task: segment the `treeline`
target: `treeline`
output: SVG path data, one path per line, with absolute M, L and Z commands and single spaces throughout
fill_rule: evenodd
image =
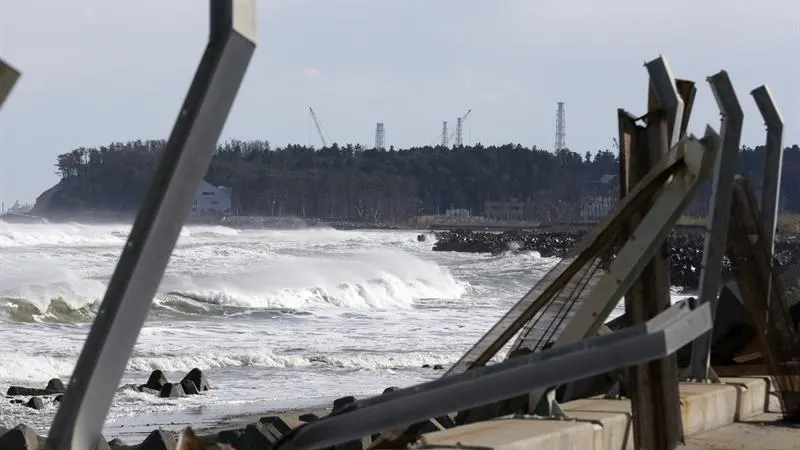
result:
M 478 145 L 453 149 L 437 147 L 379 150 L 337 145 L 319 149 L 297 145 L 275 148 L 265 141 L 232 141 L 218 147 L 205 178 L 212 184 L 232 187 L 233 208 L 239 215 L 254 215 L 357 219 L 375 221 L 399 221 L 415 215 L 444 213 L 448 208 L 463 208 L 480 215 L 487 201 L 527 201 L 553 208 L 574 208 L 585 196 L 617 196 L 618 183 L 608 176 L 618 174 L 617 154 L 606 149 L 582 155 L 568 150 L 555 154 L 518 145 L 486 146 Z M 164 140 L 117 143 L 98 148 L 80 148 L 58 156 L 57 167 L 61 180 L 48 205 L 49 210 L 77 210 L 134 211 L 139 205 L 165 145 Z M 786 148 L 783 166 L 783 208 L 800 213 L 800 187 L 800 146 Z M 740 172 L 750 175 L 755 187 L 761 186 L 762 149 L 743 148 L 739 160 Z

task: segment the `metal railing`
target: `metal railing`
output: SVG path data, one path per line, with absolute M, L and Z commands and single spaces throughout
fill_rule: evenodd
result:
M 338 444 L 382 431 L 388 440 L 420 421 L 532 392 L 531 408 L 552 386 L 665 357 L 694 340 L 692 374 L 695 379 L 709 377 L 708 345 L 726 235 L 709 225 L 730 219 L 735 158 L 743 116 L 725 71 L 709 78 L 723 116 L 722 140 L 709 126 L 703 139 L 684 138 L 691 104 L 684 89 L 694 90 L 693 83 L 674 79 L 663 57 L 646 64 L 651 79 L 651 100 L 658 103 L 658 118 L 664 121 L 664 155 L 591 233 L 440 379 L 356 402 L 318 421 L 304 425 L 285 436 L 274 448 L 314 450 Z M 46 448 L 54 450 L 82 450 L 96 447 L 110 405 L 192 203 L 194 189 L 204 176 L 256 46 L 256 0 L 210 0 L 210 23 L 208 43 L 157 168 L 91 328 L 47 438 Z M 648 321 L 614 333 L 591 337 L 607 318 L 612 308 L 636 281 L 714 166 L 714 199 L 707 229 L 701 301 L 695 309 L 685 303 L 669 308 Z M 767 124 L 767 159 L 762 200 L 763 241 L 772 256 L 780 179 L 782 120 L 765 86 L 751 92 Z M 542 350 L 544 339 L 531 323 L 588 263 L 602 261 L 602 270 L 593 271 L 580 307 L 552 332 L 553 348 Z M 484 368 L 491 357 L 521 331 L 515 349 L 535 341 L 535 352 Z M 0 107 L 20 74 L 0 59 Z M 768 292 L 774 276 L 764 275 L 759 288 Z M 642 218 L 634 231 L 625 228 L 637 214 Z M 781 330 L 769 327 L 768 316 L 761 326 L 775 335 Z M 578 297 L 560 297 L 564 301 L 578 301 Z
M 407 426 L 454 411 L 483 405 L 529 392 L 533 389 L 576 380 L 618 368 L 642 363 L 672 354 L 698 336 L 711 328 L 711 316 L 708 304 L 692 310 L 688 304 L 680 304 L 668 309 L 645 324 L 630 327 L 620 331 L 583 340 L 559 347 L 510 359 L 495 365 L 477 368 L 461 373 L 356 402 L 321 419 L 301 426 L 285 436 L 271 450 L 316 450 L 355 440 L 388 429 Z

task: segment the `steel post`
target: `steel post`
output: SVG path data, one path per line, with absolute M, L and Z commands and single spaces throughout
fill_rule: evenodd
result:
M 762 85 L 751 92 L 765 123 L 767 130 L 765 150 L 765 160 L 762 179 L 761 212 L 765 233 L 764 240 L 771 258 L 773 256 L 778 213 L 783 156 L 782 141 L 783 128 L 784 124 L 782 116 L 773 99 L 770 91 L 766 85 Z
M 0 60 L 0 109 L 20 76 L 19 72 L 1 59 Z
M 66 393 L 54 419 L 45 448 L 52 450 L 84 450 L 92 448 L 98 443 L 106 416 L 119 383 L 186 217 L 190 209 L 196 187 L 203 178 L 255 48 L 256 32 L 255 0 L 210 0 L 210 31 L 208 43 L 171 133 L 163 155 L 132 228 L 75 368 Z
M 642 365 L 630 367 L 627 378 L 632 407 L 634 444 L 636 448 L 659 449 L 674 449 L 683 439 L 683 433 L 677 384 L 677 371 L 674 355 L 665 359 L 655 360 Z M 674 145 L 685 131 L 684 121 L 688 115 L 676 81 L 667 62 L 662 56 L 645 64 L 650 80 L 648 94 L 646 127 L 642 137 L 635 140 L 636 146 L 631 149 L 630 178 L 637 182 Z M 643 323 L 669 307 L 671 303 L 669 264 L 669 248 L 664 238 L 657 243 L 657 249 L 625 296 L 625 315 L 629 324 Z M 635 218 L 631 225 L 636 227 L 639 218 Z M 681 88 L 688 90 L 684 83 Z
M 743 112 L 727 72 L 723 70 L 708 78 L 713 93 L 721 115 L 721 139 L 711 189 L 711 202 L 704 230 L 705 236 L 698 303 L 711 303 L 711 312 L 715 313 L 721 285 L 721 279 L 733 195 L 734 179 L 736 174 L 741 132 L 743 123 Z M 690 367 L 688 373 L 689 378 L 696 381 L 717 380 L 710 367 L 710 360 L 712 333 L 708 332 L 693 342 Z
M 567 345 L 510 359 L 500 364 L 479 368 L 357 402 L 324 418 L 297 428 L 273 446 L 273 450 L 315 450 L 332 446 L 373 434 L 389 428 L 402 427 L 456 410 L 462 410 L 509 398 L 536 388 L 571 381 L 606 372 L 615 368 L 641 363 L 673 353 L 711 326 L 710 313 L 707 306 L 692 310 L 685 304 L 675 306 L 648 322 L 616 332 Z
M 700 142 L 690 137 L 678 143 L 678 150 L 685 155 L 684 160 L 686 166 L 671 177 L 635 229 L 630 232 L 630 237 L 611 262 L 597 284 L 586 294 L 585 301 L 569 320 L 563 330 L 554 343 L 554 347 L 573 343 L 595 334 L 599 328 L 607 319 L 619 300 L 632 286 L 642 273 L 645 263 L 652 257 L 693 198 L 696 192 L 708 176 L 717 146 L 717 135 L 712 129 L 708 128 L 705 136 Z M 538 390 L 530 394 L 530 407 L 535 408 L 544 396 L 545 390 Z

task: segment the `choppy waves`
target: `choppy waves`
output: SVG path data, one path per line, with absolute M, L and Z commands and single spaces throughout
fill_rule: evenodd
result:
M 302 313 L 321 308 L 384 309 L 410 309 L 419 299 L 458 299 L 464 294 L 467 283 L 457 281 L 448 270 L 433 262 L 411 254 L 400 248 L 373 247 L 362 235 L 323 229 L 250 233 L 219 226 L 185 227 L 151 309 L 151 320 L 166 317 L 189 319 L 243 315 L 271 316 Z M 0 249 L 6 249 L 0 261 L 0 321 L 62 323 L 91 321 L 103 295 L 129 229 L 124 226 L 90 226 L 79 224 L 18 225 L 0 222 Z

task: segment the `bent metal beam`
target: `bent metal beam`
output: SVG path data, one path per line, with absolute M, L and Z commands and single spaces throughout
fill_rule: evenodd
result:
M 355 402 L 321 419 L 301 426 L 285 436 L 273 446 L 271 450 L 316 450 L 333 446 L 385 430 L 408 425 L 455 410 L 462 410 L 516 396 L 534 389 L 584 378 L 623 366 L 639 364 L 672 354 L 697 336 L 711 328 L 710 307 L 706 304 L 694 309 L 685 303 L 674 305 L 646 323 L 632 326 L 616 332 L 509 359 L 496 365 L 475 368 L 471 370 Z
M 102 427 L 122 375 L 191 205 L 195 189 L 205 173 L 255 48 L 256 34 L 255 0 L 210 0 L 210 31 L 208 43 L 171 133 L 162 158 L 147 192 L 72 375 L 69 386 L 51 427 L 46 448 L 53 450 L 84 450 L 94 448 L 101 437 Z
M 0 59 L 0 109 L 13 88 L 20 75 L 19 71 L 18 71 Z

